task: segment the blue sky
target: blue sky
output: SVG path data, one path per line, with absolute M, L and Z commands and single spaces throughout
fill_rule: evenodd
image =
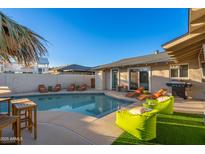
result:
M 19 23 L 26 26 L 35 32 L 39 34 L 49 41 L 50 43 L 47 47 L 49 52 L 48 57 L 51 66 L 56 66 L 68 64 L 79 64 L 89 66 L 95 66 L 107 63 L 124 58 L 148 54 L 152 53 L 156 50 L 164 51 L 161 47 L 162 44 L 170 40 L 187 32 L 188 30 L 188 9 L 2 9 L 0 10 Z

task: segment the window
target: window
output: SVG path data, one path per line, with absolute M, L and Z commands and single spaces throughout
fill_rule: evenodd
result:
M 205 62 L 203 63 L 202 64 L 202 71 L 204 78 L 205 76 Z
M 171 68 L 171 77 L 178 77 L 178 69 L 174 68 Z
M 183 65 L 185 64 L 181 65 L 179 65 L 171 66 L 170 70 L 170 74 L 171 78 L 188 78 L 188 65 L 187 64 Z
M 41 74 L 42 74 L 42 70 L 43 72 L 42 68 L 38 68 L 38 73 Z
M 184 77 L 187 78 L 188 76 L 188 65 L 180 65 L 180 71 L 179 69 L 180 75 L 179 77 L 183 77 L 182 78 Z

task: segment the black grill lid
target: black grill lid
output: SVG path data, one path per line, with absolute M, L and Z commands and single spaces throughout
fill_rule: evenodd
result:
M 167 83 L 167 86 L 180 86 L 191 87 L 192 85 L 192 84 L 188 82 L 178 81 L 171 81 Z

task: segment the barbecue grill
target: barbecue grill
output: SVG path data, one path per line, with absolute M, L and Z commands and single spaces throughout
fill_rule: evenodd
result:
M 181 97 L 185 99 L 187 99 L 187 97 L 188 97 L 186 93 L 186 89 L 192 87 L 192 84 L 188 82 L 175 81 L 171 81 L 167 83 L 167 87 L 168 86 L 172 87 L 172 95 L 175 96 Z

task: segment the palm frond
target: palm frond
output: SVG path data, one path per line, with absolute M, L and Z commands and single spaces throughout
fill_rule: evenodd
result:
M 11 58 L 17 61 L 26 65 L 28 65 L 32 63 L 37 62 L 39 57 L 40 57 L 47 54 L 47 50 L 45 46 L 44 46 L 47 42 L 44 38 L 37 34 L 32 31 L 26 27 L 19 24 L 14 21 L 1 12 L 0 13 L 0 58 L 4 60 L 5 61 L 10 62 Z

